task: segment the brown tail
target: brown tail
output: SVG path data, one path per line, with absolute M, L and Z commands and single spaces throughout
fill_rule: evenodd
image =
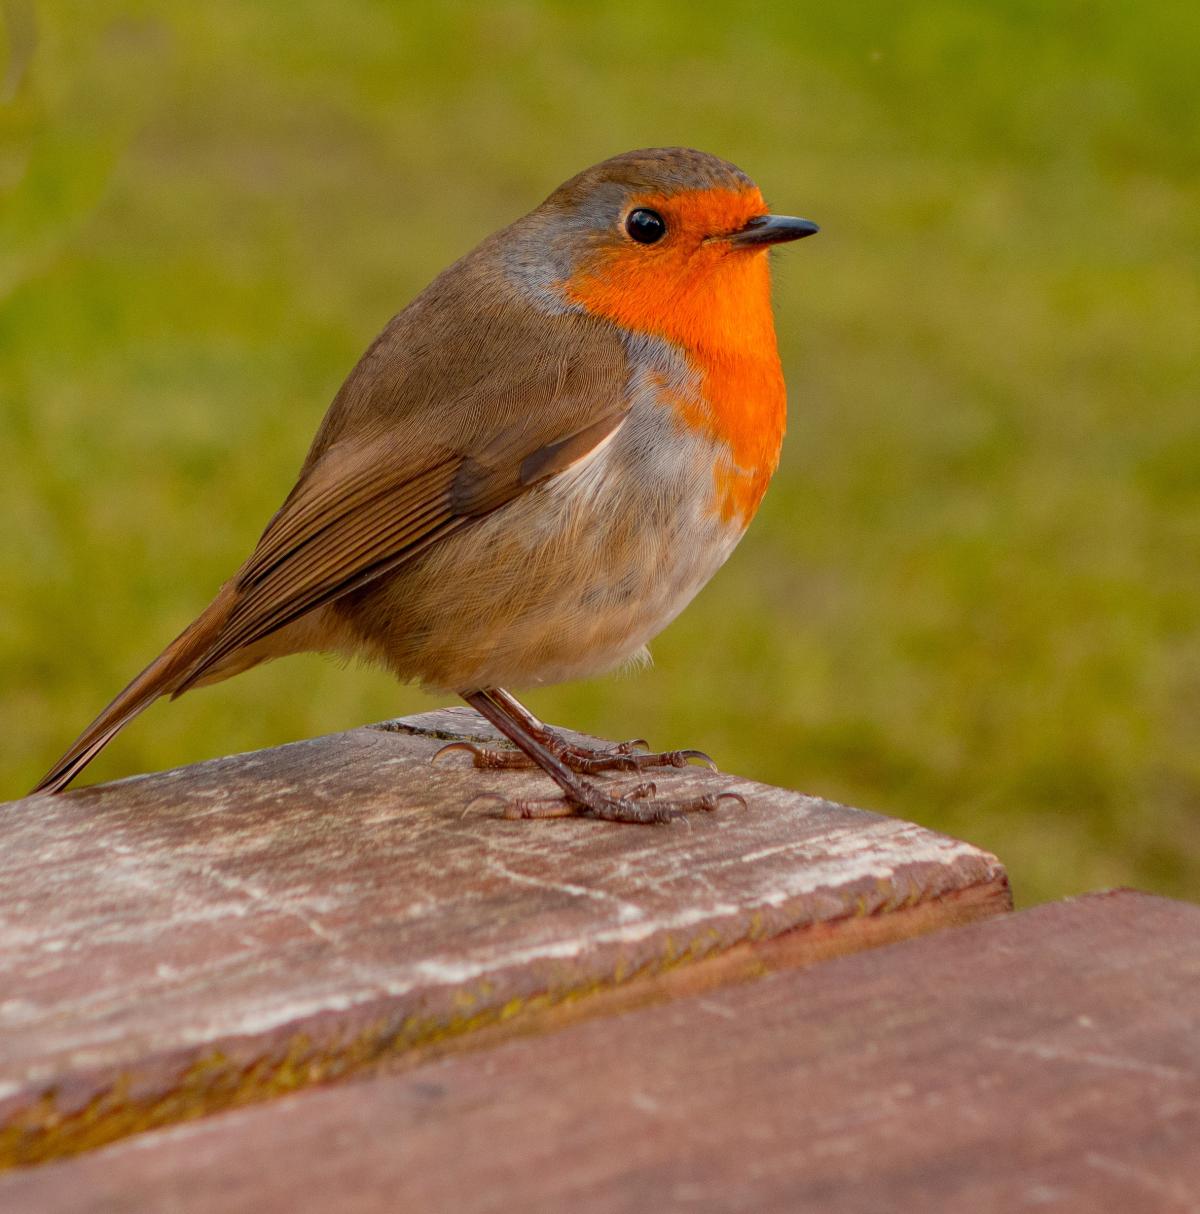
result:
M 66 787 L 121 729 L 159 697 L 172 693 L 183 683 L 188 673 L 211 649 L 228 618 L 233 598 L 231 587 L 226 587 L 202 614 L 169 645 L 163 653 L 123 689 L 85 730 L 34 789 L 32 793 L 57 792 Z

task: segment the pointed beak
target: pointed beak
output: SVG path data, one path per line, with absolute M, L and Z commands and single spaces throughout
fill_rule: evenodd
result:
M 741 248 L 754 248 L 798 240 L 815 234 L 820 230 L 817 224 L 805 219 L 769 214 L 751 219 L 740 229 L 728 235 L 727 239 L 733 246 Z

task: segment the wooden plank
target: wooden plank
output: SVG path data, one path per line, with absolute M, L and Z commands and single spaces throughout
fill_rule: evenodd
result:
M 680 826 L 632 828 L 578 821 L 505 822 L 492 809 L 462 809 L 482 789 L 544 792 L 545 781 L 532 775 L 481 773 L 464 764 L 428 765 L 445 736 L 491 736 L 472 712 L 448 711 L 52 798 L 31 798 L 0 808 L 0 1162 L 21 1165 L 92 1147 L 124 1135 L 348 1075 L 584 1015 L 730 981 L 997 912 L 1010 906 L 1005 874 L 994 856 L 912 825 L 695 768 L 661 777 L 663 790 L 733 786 L 749 800 Z
M 483 1214 L 513 1209 L 598 1214 L 655 1210 L 820 1212 L 946 1210 L 1165 1213 L 1200 1210 L 1200 908 L 1126 892 L 1049 906 L 733 987 L 436 1062 L 407 1073 L 303 1095 L 145 1136 L 75 1160 L 0 1177 L 0 1208 L 48 1214 L 94 1214 L 125 1209 L 262 1214 L 316 1208 L 356 1214 L 419 1210 Z

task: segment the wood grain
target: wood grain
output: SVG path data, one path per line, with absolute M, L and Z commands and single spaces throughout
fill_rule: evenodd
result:
M 483 1214 L 511 1210 L 608 1214 L 654 1210 L 781 1212 L 930 1211 L 1181 1214 L 1200 1208 L 1200 908 L 1126 892 L 1049 906 L 697 996 L 427 1065 L 405 1074 L 314 1092 L 146 1136 L 73 1161 L 0 1177 L 0 1208 L 31 1214 L 93 1214 L 168 1209 L 179 1214 L 278 1214 L 305 1208 L 374 1214 L 413 1210 Z
M 993 856 L 910 824 L 695 768 L 662 776 L 664 793 L 697 786 L 736 788 L 749 801 L 674 827 L 631 828 L 581 821 L 505 822 L 491 808 L 463 809 L 483 789 L 542 792 L 546 781 L 530 774 L 477 772 L 459 761 L 431 767 L 428 760 L 445 736 L 491 736 L 473 712 L 448 711 L 54 797 L 29 798 L 0 808 L 0 1162 L 22 1165 L 97 1146 L 117 1137 L 378 1067 L 725 982 L 994 913 L 1010 906 L 1004 871 Z

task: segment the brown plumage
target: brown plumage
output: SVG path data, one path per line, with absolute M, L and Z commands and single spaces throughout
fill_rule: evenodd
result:
M 732 334 L 721 334 L 720 372 L 742 374 L 750 399 L 737 401 L 738 435 L 723 432 L 731 403 L 704 390 L 715 378 L 698 332 L 695 350 L 670 332 L 669 314 L 726 284 L 746 291 L 744 263 L 763 263 L 761 249 L 738 248 L 738 234 L 759 223 L 753 243 L 764 245 L 761 195 L 737 169 L 702 153 L 670 150 L 619 156 L 572 179 L 532 213 L 496 234 L 442 274 L 385 328 L 354 369 L 327 412 L 293 489 L 246 562 L 199 617 L 97 717 L 34 791 L 62 789 L 125 724 L 156 699 L 228 677 L 267 659 L 307 649 L 366 654 L 405 679 L 460 692 L 483 711 L 519 721 L 500 685 L 556 681 L 612 666 L 627 658 L 679 611 L 727 555 L 752 514 L 782 437 L 782 387 L 761 266 L 762 299 L 744 300 L 757 327 L 747 348 Z M 718 199 L 729 231 L 698 232 L 685 277 L 657 263 L 666 288 L 663 332 L 631 325 L 572 295 L 632 266 L 645 251 L 621 227 L 633 207 L 650 197 L 665 214 L 699 192 L 709 210 Z M 512 739 L 556 778 L 574 809 L 622 819 L 671 816 L 674 809 L 581 793 L 530 746 L 530 717 Z M 740 435 L 749 426 L 771 465 L 746 468 Z M 685 240 L 683 217 L 670 221 L 678 246 Z M 708 240 L 726 242 L 715 254 L 702 246 Z

